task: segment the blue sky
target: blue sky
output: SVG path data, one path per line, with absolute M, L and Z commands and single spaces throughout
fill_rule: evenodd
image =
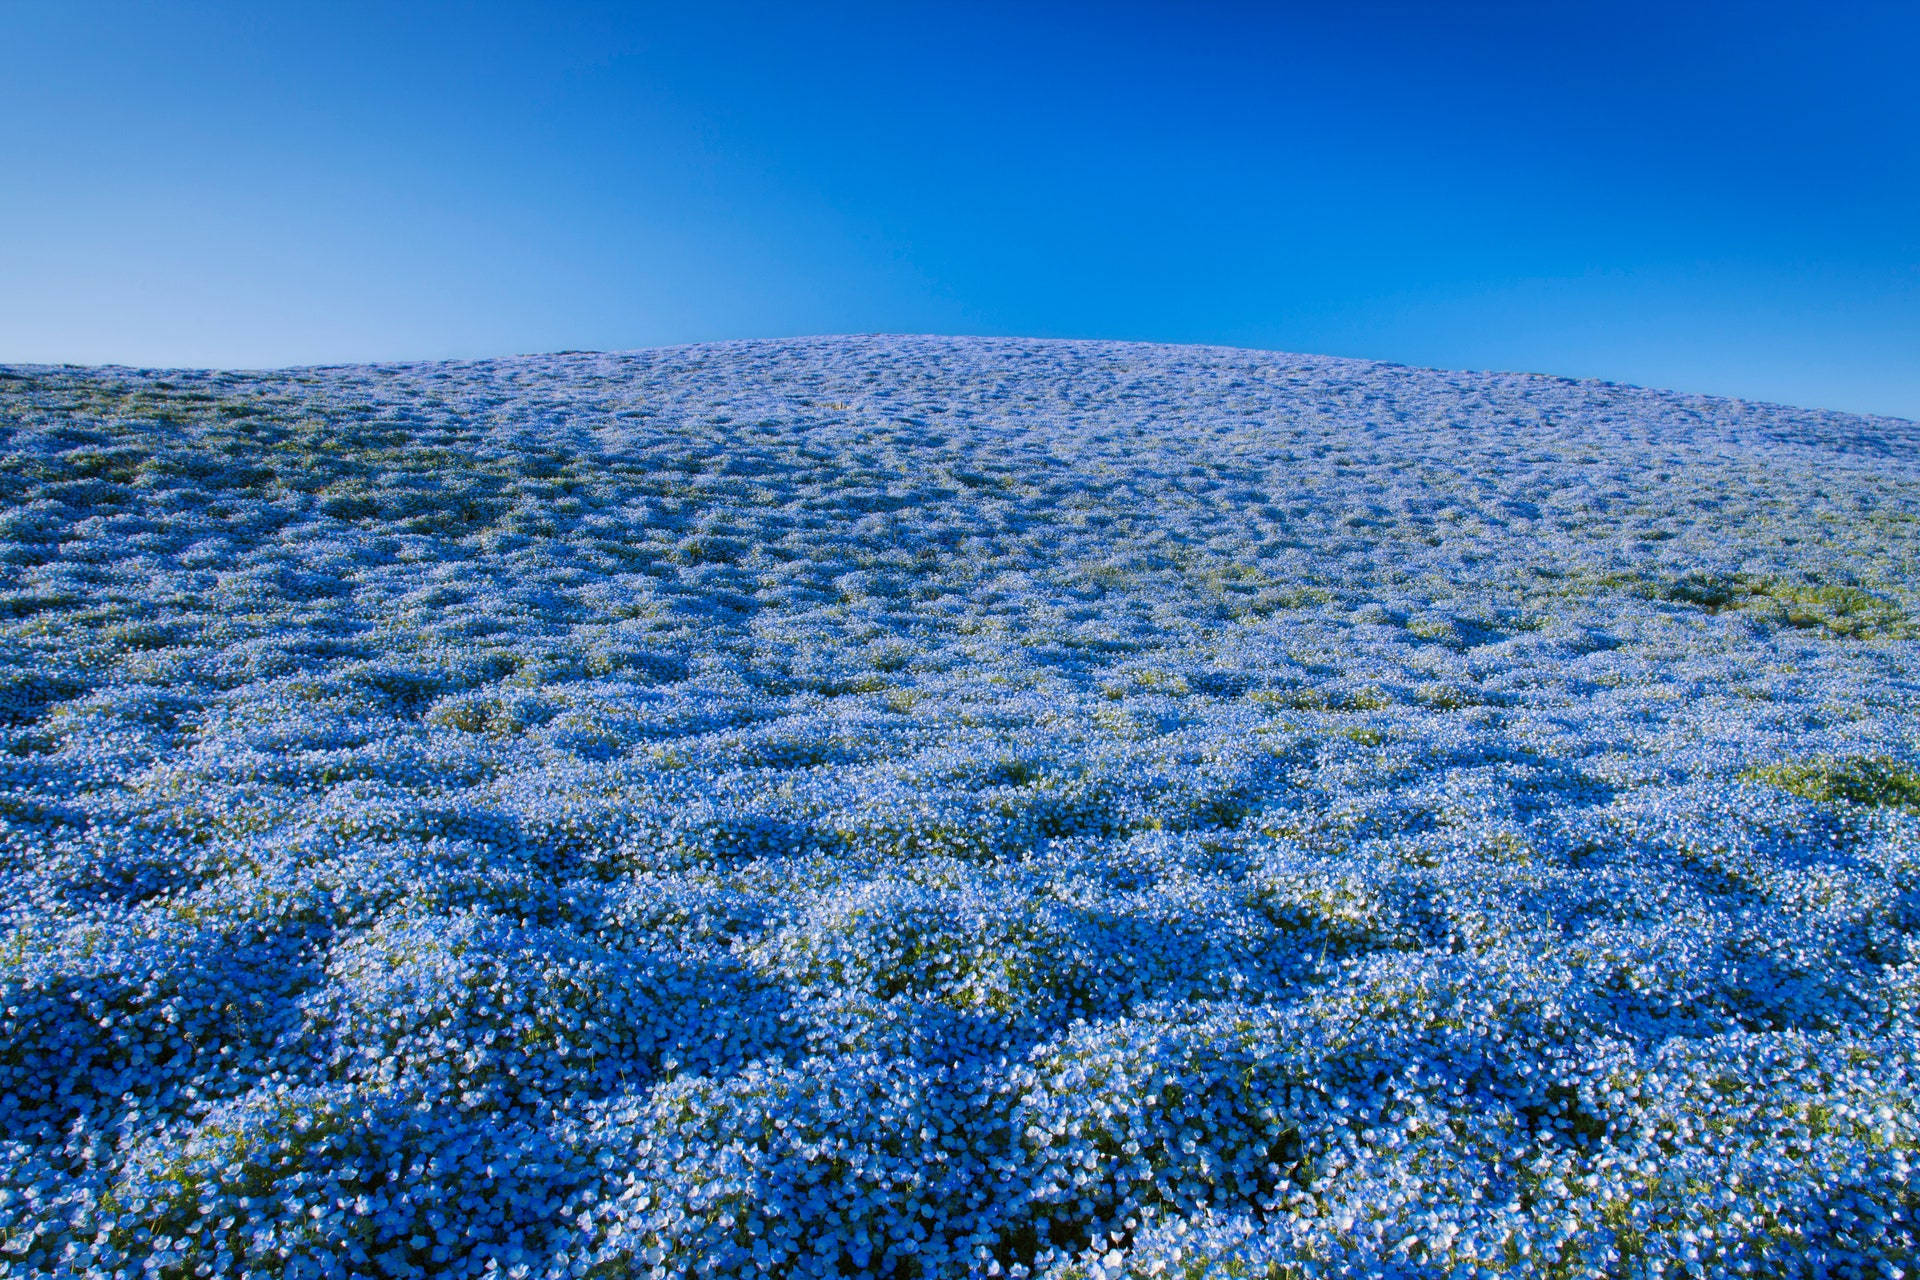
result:
M 1920 418 L 1920 96 L 1912 93 L 1920 4 L 1543 3 L 626 5 L 0 2 L 9 47 L 0 81 L 0 360 L 252 365 L 479 355 L 812 333 L 943 332 L 1215 342 L 1462 368 L 1528 369 Z

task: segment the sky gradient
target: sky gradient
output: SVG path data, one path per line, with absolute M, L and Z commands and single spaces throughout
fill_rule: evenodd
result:
M 459 356 L 821 333 L 962 333 L 1222 343 L 1458 368 L 1531 370 L 1920 418 L 1920 98 L 1909 86 L 1920 43 L 1920 5 L 1802 4 L 880 5 L 258 4 L 0 0 L 9 49 L 0 94 L 0 361 L 253 366 Z

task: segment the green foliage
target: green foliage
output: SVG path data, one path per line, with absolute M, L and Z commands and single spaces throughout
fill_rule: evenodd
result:
M 1911 634 L 1911 620 L 1899 603 L 1852 585 L 1793 582 L 1783 578 L 1737 573 L 1726 575 L 1689 574 L 1650 591 L 1656 598 L 1697 606 L 1711 613 L 1737 610 L 1768 619 L 1774 623 L 1806 630 L 1820 629 L 1834 635 L 1852 639 L 1880 636 L 1896 637 Z
M 1843 801 L 1862 805 L 1899 808 L 1920 813 L 1920 773 L 1889 757 L 1854 757 L 1837 760 L 1823 760 L 1757 767 L 1741 773 L 1743 779 L 1768 783 L 1798 796 L 1821 802 Z

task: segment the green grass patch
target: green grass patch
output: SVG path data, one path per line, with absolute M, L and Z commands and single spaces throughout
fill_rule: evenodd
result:
M 1658 586 L 1652 593 L 1658 598 L 1699 607 L 1711 613 L 1734 609 L 1798 629 L 1820 629 L 1837 636 L 1856 639 L 1871 636 L 1903 636 L 1911 633 L 1911 619 L 1896 601 L 1851 585 L 1799 583 L 1780 578 L 1739 573 L 1727 575 L 1687 575 Z
M 1845 639 L 1909 638 L 1920 632 L 1906 606 L 1891 596 L 1851 584 L 1796 581 L 1785 577 L 1745 573 L 1690 573 L 1663 579 L 1633 570 L 1599 574 L 1545 575 L 1559 595 L 1604 591 L 1621 591 L 1647 599 L 1689 606 L 1711 614 L 1738 612 L 1785 627 L 1821 632 Z
M 1820 802 L 1844 801 L 1855 804 L 1920 811 L 1920 773 L 1893 758 L 1881 756 L 1809 761 L 1747 769 L 1740 776 L 1743 780 L 1764 782 L 1804 798 Z

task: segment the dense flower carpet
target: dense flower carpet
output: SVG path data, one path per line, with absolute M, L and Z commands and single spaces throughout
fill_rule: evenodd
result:
M 1920 425 L 1595 384 L 1206 348 L 986 340 L 841 339 L 250 374 L 13 367 L 0 385 L 0 1274 L 84 1276 L 1115 1277 L 1912 1275 L 1920 1237 Z

